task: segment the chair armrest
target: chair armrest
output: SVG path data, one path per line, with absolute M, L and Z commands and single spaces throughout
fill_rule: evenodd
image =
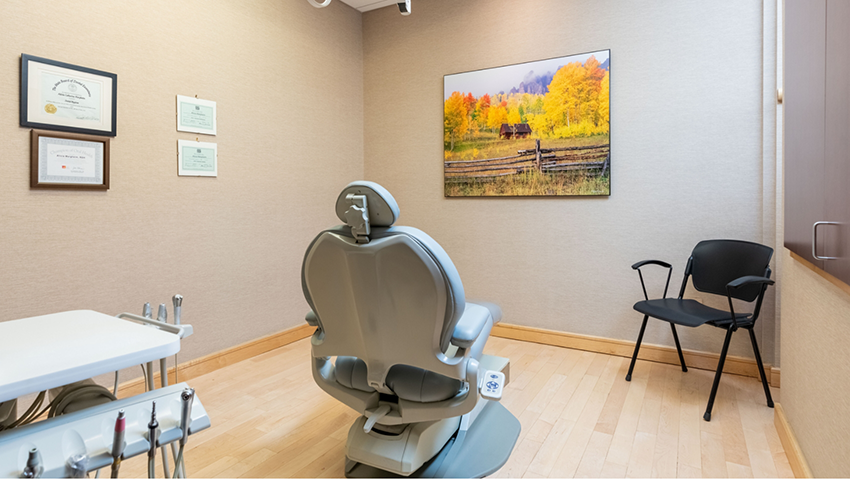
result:
M 484 307 L 476 307 L 474 308 L 466 308 L 464 312 L 456 325 L 452 334 L 451 343 L 459 348 L 466 349 L 470 347 L 479 336 L 484 328 L 487 324 L 490 314 L 489 310 Z
M 319 323 L 318 324 L 318 319 L 315 313 L 311 310 L 306 314 L 305 319 L 309 326 L 318 327 Z
M 754 284 L 772 285 L 776 282 L 766 277 L 750 275 L 741 277 L 730 282 L 726 285 L 728 304 L 729 302 L 730 312 L 736 330 L 738 326 L 734 310 L 730 289 L 736 289 L 743 286 Z M 759 300 L 759 306 L 761 301 Z
M 668 269 L 668 274 L 662 298 L 666 298 L 672 271 L 672 266 L 668 263 L 658 260 L 645 260 L 636 263 L 631 266 L 633 269 L 638 271 L 640 279 L 643 292 L 646 300 L 649 300 L 644 281 L 642 274 L 639 268 L 646 265 L 656 265 L 664 267 Z
M 643 266 L 648 264 L 657 265 L 668 268 L 672 268 L 671 264 L 658 260 L 646 260 L 633 264 L 631 267 L 636 270 Z
M 763 284 L 772 285 L 776 282 L 766 277 L 758 276 L 745 276 L 736 279 L 732 281 L 727 284 L 727 288 L 732 288 L 736 289 L 742 286 L 753 284 Z

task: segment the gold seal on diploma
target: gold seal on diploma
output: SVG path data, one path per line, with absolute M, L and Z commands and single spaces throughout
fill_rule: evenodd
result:
M 44 108 L 45 111 L 50 114 L 55 114 L 57 110 L 57 108 L 55 105 L 51 104 L 47 104 Z

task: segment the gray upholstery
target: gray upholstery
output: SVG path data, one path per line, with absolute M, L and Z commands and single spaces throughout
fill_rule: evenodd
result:
M 477 307 L 471 303 L 467 303 L 464 314 L 455 326 L 454 330 L 451 337 L 451 343 L 460 348 L 469 348 L 479 336 L 482 331 L 492 319 L 488 309 L 481 307 Z
M 406 400 L 426 403 L 440 401 L 456 396 L 462 389 L 462 382 L 457 380 L 415 367 L 403 365 L 395 365 L 390 370 L 387 377 L 387 385 L 398 397 Z
M 395 365 L 389 371 L 386 382 L 388 387 L 400 398 L 406 400 L 426 403 L 440 401 L 456 396 L 464 388 L 461 381 L 418 368 L 405 365 Z M 365 362 L 355 357 L 342 356 L 337 358 L 335 366 L 336 378 L 339 383 L 346 387 L 366 392 L 376 391 L 368 385 Z
M 337 382 L 348 388 L 355 389 L 366 392 L 375 392 L 374 388 L 369 386 L 367 380 L 367 368 L 365 362 L 355 357 L 345 356 L 341 356 L 337 358 L 335 365 L 335 373 Z

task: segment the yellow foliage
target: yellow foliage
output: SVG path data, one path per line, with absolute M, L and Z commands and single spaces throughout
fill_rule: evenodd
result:
M 498 130 L 502 124 L 508 122 L 508 115 L 505 107 L 500 104 L 495 106 L 491 106 L 488 112 L 488 116 L 487 125 L 490 129 Z
M 450 150 L 454 150 L 454 142 L 456 138 L 462 138 L 468 130 L 469 125 L 466 106 L 463 95 L 458 92 L 453 92 L 451 96 L 445 101 L 444 108 L 444 129 L 445 137 L 444 141 L 449 141 L 451 144 Z

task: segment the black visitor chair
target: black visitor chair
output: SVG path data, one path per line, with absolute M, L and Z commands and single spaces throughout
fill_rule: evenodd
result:
M 626 379 L 630 381 L 649 316 L 669 322 L 671 327 L 683 372 L 687 372 L 675 325 L 694 327 L 707 324 L 727 330 L 704 418 L 705 422 L 710 421 L 712 409 L 732 335 L 739 328 L 748 329 L 768 406 L 774 407 L 753 328 L 758 317 L 767 286 L 773 284 L 769 263 L 774 249 L 755 243 L 736 240 L 707 240 L 697 244 L 688 260 L 678 298 L 666 298 L 672 269 L 670 264 L 656 260 L 641 261 L 632 266 L 639 274 L 644 295 L 646 299 L 635 304 L 633 309 L 645 314 Z M 663 299 L 649 300 L 640 268 L 646 265 L 658 265 L 669 269 Z M 726 296 L 729 303 L 729 311 L 712 308 L 690 299 L 682 299 L 690 276 L 693 280 L 694 288 L 698 291 Z M 757 300 L 753 313 L 735 313 L 732 298 L 750 302 Z

